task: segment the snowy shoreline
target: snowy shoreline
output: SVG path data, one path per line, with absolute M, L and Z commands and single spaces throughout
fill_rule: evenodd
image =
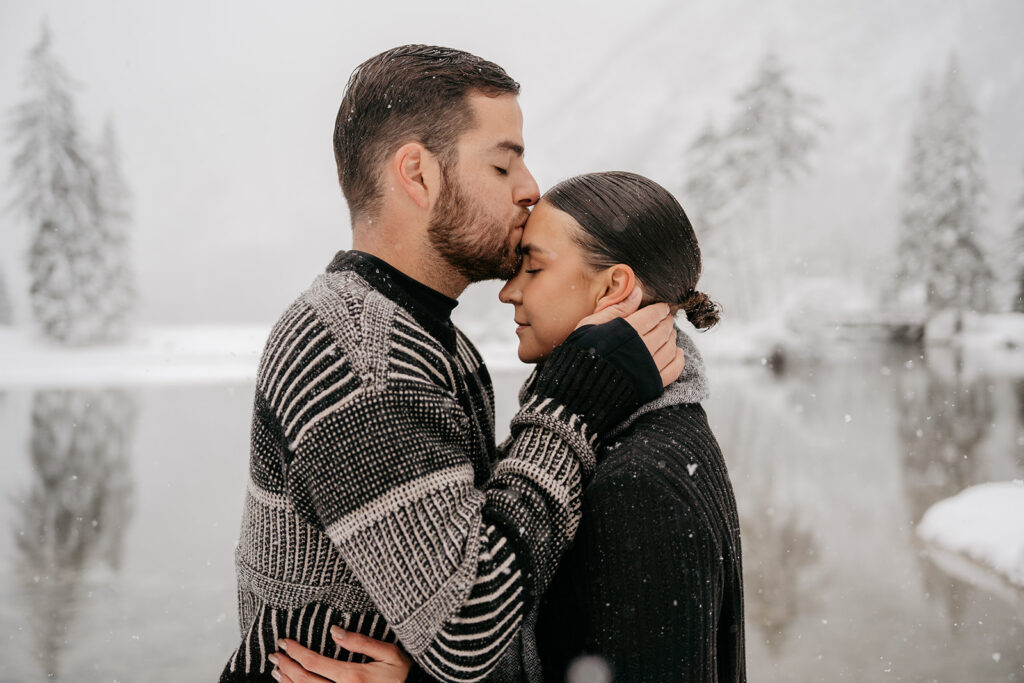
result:
M 98 385 L 151 384 L 198 384 L 253 380 L 269 326 L 205 327 L 204 326 L 143 328 L 122 343 L 100 346 L 62 347 L 21 328 L 0 328 L 0 387 L 33 386 L 68 387 Z
M 200 384 L 253 381 L 270 324 L 226 326 L 157 326 L 140 328 L 122 343 L 101 346 L 63 347 L 26 328 L 0 326 L 0 387 L 62 387 L 133 384 Z M 860 336 L 838 327 L 799 331 L 790 330 L 780 323 L 755 325 L 732 323 L 699 334 L 687 328 L 706 361 L 718 366 L 758 365 L 794 359 L 842 357 L 845 346 L 885 342 L 880 339 Z M 960 347 L 974 369 L 996 373 L 1024 376 L 1024 314 L 972 318 L 962 338 L 926 341 L 926 347 Z M 514 342 L 493 340 L 484 335 L 477 346 L 491 371 L 522 370 Z
M 122 343 L 101 346 L 63 347 L 24 328 L 0 327 L 0 388 L 29 387 L 69 387 L 107 385 L 185 384 L 211 384 L 254 381 L 261 353 L 271 325 L 246 325 L 242 326 L 175 326 L 141 328 Z M 510 370 L 523 368 L 513 345 L 491 342 L 479 345 L 479 349 L 491 370 Z

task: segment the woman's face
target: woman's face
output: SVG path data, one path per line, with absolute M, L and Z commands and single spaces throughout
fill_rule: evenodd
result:
M 542 200 L 534 209 L 525 227 L 521 243 L 523 259 L 519 272 L 501 288 L 499 299 L 514 306 L 514 319 L 518 326 L 516 332 L 519 339 L 518 357 L 524 362 L 540 362 L 571 333 L 582 318 L 593 313 L 606 288 L 598 273 L 585 263 L 584 252 L 572 237 L 574 231 L 581 229 L 572 217 Z

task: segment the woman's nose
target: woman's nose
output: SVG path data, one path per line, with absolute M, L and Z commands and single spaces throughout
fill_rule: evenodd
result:
M 519 288 L 516 283 L 518 276 L 516 276 L 506 282 L 499 292 L 499 302 L 510 304 L 517 304 L 521 300 Z

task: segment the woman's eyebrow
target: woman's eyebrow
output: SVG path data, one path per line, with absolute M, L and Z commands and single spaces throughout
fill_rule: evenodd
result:
M 534 255 L 540 255 L 549 254 L 549 251 L 535 244 L 526 243 L 520 245 L 520 251 L 523 256 Z

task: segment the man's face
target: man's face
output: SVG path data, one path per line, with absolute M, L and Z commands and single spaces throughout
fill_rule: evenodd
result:
M 491 97 L 472 93 L 467 98 L 475 117 L 475 126 L 461 135 L 456 144 L 456 161 L 443 168 L 443 185 L 439 199 L 433 211 L 428 231 L 431 244 L 462 275 L 472 282 L 490 279 L 508 279 L 515 274 L 519 261 L 516 251 L 531 206 L 538 200 L 539 190 L 523 159 L 522 114 L 516 98 L 511 95 Z

